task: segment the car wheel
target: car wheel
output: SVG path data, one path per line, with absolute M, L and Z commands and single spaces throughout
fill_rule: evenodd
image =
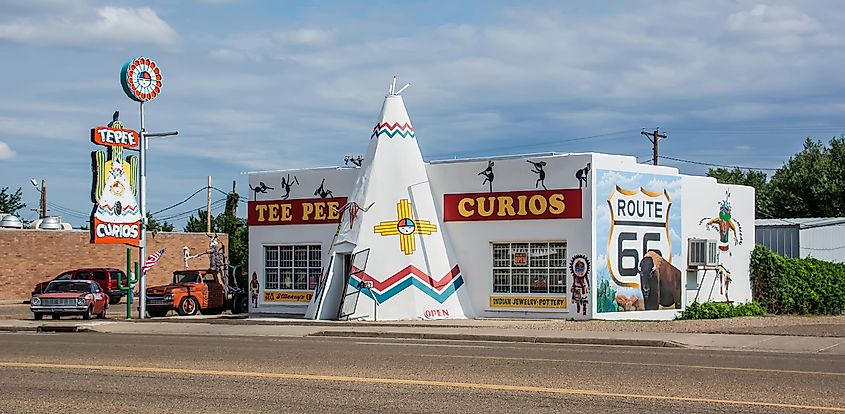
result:
M 57 320 L 59 320 L 61 317 L 61 315 L 57 314 L 53 314 L 51 315 L 52 319 Z
M 107 307 L 105 306 L 104 305 L 102 311 L 96 316 L 100 319 L 106 319 L 107 315 Z
M 109 304 L 114 305 L 120 303 L 120 302 L 122 298 L 120 297 L 116 297 L 118 298 L 109 298 Z
M 189 296 L 182 299 L 177 309 L 177 314 L 184 316 L 189 316 L 196 315 L 199 309 L 199 305 L 197 301 L 194 297 Z
M 85 320 L 90 320 L 92 317 L 92 310 L 91 306 L 89 306 L 82 315 L 82 318 Z
M 43 316 L 43 314 L 39 313 L 34 313 L 33 318 L 34 316 L 34 320 L 42 320 Z
M 168 311 L 166 310 L 148 310 L 147 313 L 148 313 L 150 317 L 163 317 L 167 315 Z

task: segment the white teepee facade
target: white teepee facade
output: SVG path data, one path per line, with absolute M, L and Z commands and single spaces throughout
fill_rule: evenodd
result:
M 348 201 L 331 253 L 332 257 L 341 252 L 370 250 L 365 270 L 353 269 L 351 277 L 329 269 L 329 288 L 339 291 L 339 284 L 343 284 L 345 315 L 351 319 L 382 320 L 462 318 L 474 316 L 459 265 L 456 261 L 445 228 L 436 208 L 425 165 L 409 118 L 402 97 L 394 91 L 395 83 L 386 97 L 358 176 Z M 332 320 L 337 314 L 337 302 L 325 301 L 315 296 L 316 312 L 308 312 L 313 317 Z M 342 266 L 335 259 L 332 266 Z M 355 299 L 358 306 L 349 306 Z

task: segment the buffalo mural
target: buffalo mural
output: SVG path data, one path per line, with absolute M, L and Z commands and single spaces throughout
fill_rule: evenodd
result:
M 640 268 L 641 288 L 646 310 L 657 310 L 661 308 L 672 308 L 679 309 L 682 307 L 681 290 L 681 271 L 668 262 L 658 253 L 652 250 L 646 253 L 640 263 Z

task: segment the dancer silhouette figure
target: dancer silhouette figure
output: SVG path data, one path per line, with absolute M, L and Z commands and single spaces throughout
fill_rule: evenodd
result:
M 492 192 L 492 186 L 494 179 L 494 174 L 493 170 L 494 162 L 492 161 L 488 161 L 488 165 L 486 169 L 477 174 L 480 176 L 484 176 L 485 178 L 482 185 L 489 184 L 489 191 Z
M 534 162 L 530 160 L 525 160 L 530 163 L 535 167 L 531 171 L 535 173 L 539 176 L 535 183 L 535 188 L 538 188 L 541 184 L 544 190 L 548 190 L 545 185 L 544 181 L 546 177 L 546 173 L 543 168 L 548 164 L 544 161 Z

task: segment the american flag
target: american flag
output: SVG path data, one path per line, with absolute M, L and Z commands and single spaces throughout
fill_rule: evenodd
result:
M 150 255 L 147 259 L 142 269 L 143 273 L 145 273 L 157 264 L 157 263 L 165 252 L 166 248 L 158 251 Z

